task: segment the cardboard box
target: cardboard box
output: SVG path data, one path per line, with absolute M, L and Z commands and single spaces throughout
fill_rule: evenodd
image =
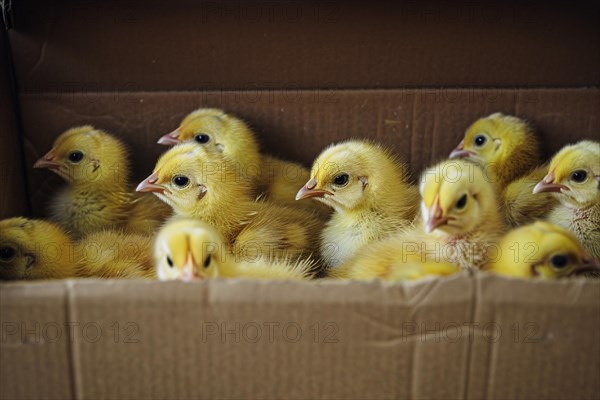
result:
M 565 144 L 582 138 L 598 138 L 600 131 L 600 41 L 597 5 L 590 3 L 514 2 L 480 5 L 469 2 L 417 2 L 387 3 L 121 1 L 16 1 L 3 13 L 11 29 L 1 32 L 0 93 L 1 170 L 0 216 L 41 215 L 59 180 L 30 167 L 63 129 L 88 122 L 119 135 L 131 147 L 135 179 L 146 177 L 163 149 L 154 141 L 175 126 L 183 115 L 199 106 L 222 107 L 245 118 L 254 127 L 265 151 L 308 164 L 327 143 L 350 137 L 370 138 L 392 146 L 411 163 L 415 179 L 422 168 L 448 155 L 472 120 L 498 110 L 528 119 L 538 128 L 546 158 Z M 600 283 L 578 279 L 552 282 L 511 280 L 484 274 L 398 284 L 327 282 L 314 283 L 226 281 L 198 283 L 79 280 L 0 284 L 0 399 L 282 398 L 567 399 L 600 399 Z

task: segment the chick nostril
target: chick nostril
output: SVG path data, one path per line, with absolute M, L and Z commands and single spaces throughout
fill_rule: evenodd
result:
M 312 190 L 317 186 L 318 182 L 314 179 L 310 180 L 306 185 L 307 189 Z

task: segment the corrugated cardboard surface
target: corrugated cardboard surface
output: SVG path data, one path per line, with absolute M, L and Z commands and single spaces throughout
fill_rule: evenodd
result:
M 597 376 L 600 371 L 600 282 L 589 283 L 583 280 L 544 282 L 499 279 L 493 276 L 486 276 L 476 280 L 477 299 L 474 320 L 480 326 L 474 326 L 475 338 L 472 349 L 469 386 L 468 391 L 471 398 L 506 399 L 596 399 L 600 397 L 600 381 Z
M 264 151 L 309 165 L 324 147 L 333 142 L 355 137 L 372 139 L 391 146 L 410 163 L 415 177 L 426 166 L 443 158 L 458 144 L 469 124 L 482 115 L 500 111 L 528 119 L 538 128 L 543 154 L 546 158 L 564 145 L 580 138 L 597 138 L 600 131 L 600 90 L 596 88 L 564 89 L 439 89 L 283 91 L 147 92 L 21 94 L 20 100 L 25 118 L 23 122 L 26 147 L 26 157 L 34 214 L 43 216 L 47 199 L 60 184 L 60 180 L 47 171 L 31 169 L 36 159 L 49 150 L 56 136 L 71 126 L 90 123 L 122 137 L 132 150 L 135 178 L 141 180 L 151 172 L 158 157 L 166 148 L 155 143 L 159 136 L 174 129 L 185 114 L 198 107 L 221 107 L 245 119 L 255 130 Z
M 2 398 L 161 399 L 170 398 L 373 398 L 457 399 L 462 398 L 598 398 L 600 394 L 597 377 L 599 363 L 600 283 L 583 281 L 555 282 L 515 281 L 493 276 L 473 277 L 462 275 L 444 279 L 431 279 L 407 284 L 255 282 L 237 280 L 191 283 L 69 281 L 43 284 L 0 284 L 2 335 Z M 65 335 L 56 343 L 45 340 L 23 343 L 22 332 L 5 331 L 10 324 L 40 324 L 40 340 L 54 333 L 45 326 L 67 322 L 73 326 L 72 340 Z
M 598 32 L 599 8 L 597 2 L 519 1 L 486 2 L 466 1 L 345 1 L 193 1 L 127 0 L 118 2 L 57 0 L 51 1 L 14 1 L 14 29 L 11 33 L 20 85 L 24 92 L 53 92 L 73 89 L 84 92 L 114 90 L 146 91 L 150 90 L 237 89 L 254 90 L 262 88 L 394 88 L 406 86 L 575 86 L 600 84 L 600 36 Z

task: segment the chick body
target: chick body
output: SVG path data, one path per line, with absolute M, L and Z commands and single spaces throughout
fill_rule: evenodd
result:
M 356 256 L 332 272 L 332 276 L 353 279 L 363 280 L 376 278 L 392 280 L 429 275 L 448 275 L 462 269 L 470 270 L 482 268 L 495 255 L 497 243 L 505 230 L 502 218 L 498 209 L 496 195 L 493 185 L 487 181 L 481 168 L 473 163 L 461 160 L 448 160 L 426 170 L 421 177 L 421 222 L 415 226 L 379 242 L 363 247 Z
M 253 200 L 250 184 L 244 179 L 240 179 L 237 170 L 233 164 L 192 143 L 184 143 L 176 146 L 164 154 L 158 162 L 152 175 L 138 186 L 139 191 L 151 191 L 173 208 L 177 216 L 199 219 L 215 228 L 227 243 L 240 256 L 244 255 L 249 257 L 266 256 L 272 259 L 296 259 L 300 257 L 306 257 L 318 252 L 318 236 L 323 224 L 314 214 L 301 209 L 287 207 L 264 200 Z
M 573 145 L 566 146 L 557 153 L 551 160 L 548 173 L 533 189 L 534 196 L 553 194 L 559 202 L 548 215 L 547 220 L 572 232 L 583 246 L 596 260 L 600 260 L 600 142 L 584 140 Z
M 311 170 L 311 178 L 297 194 L 297 199 L 315 198 L 335 210 L 322 233 L 320 248 L 326 266 L 335 267 L 347 261 L 362 247 L 377 240 L 387 237 L 411 224 L 415 218 L 418 208 L 418 189 L 408 182 L 407 167 L 388 151 L 380 146 L 364 141 L 353 140 L 330 146 L 321 153 L 315 161 Z
M 142 198 L 132 192 L 128 184 L 129 165 L 127 153 L 123 143 L 107 133 L 88 125 L 67 130 L 57 138 L 51 150 L 34 165 L 35 168 L 48 168 L 67 181 L 68 185 L 51 200 L 50 210 L 51 218 L 77 237 L 82 237 L 90 233 L 106 229 L 121 228 L 129 232 L 149 233 L 155 230 L 168 214 L 168 208 L 154 199 Z
M 524 121 L 516 117 L 505 115 L 501 113 L 495 113 L 475 121 L 467 130 L 464 138 L 456 149 L 450 154 L 450 158 L 463 158 L 481 165 L 485 170 L 486 175 L 496 186 L 502 211 L 506 221 L 511 227 L 529 223 L 545 217 L 550 209 L 557 203 L 549 194 L 535 197 L 531 192 L 536 183 L 547 171 L 547 166 L 540 166 L 539 145 L 532 128 Z
M 551 279 L 584 274 L 598 274 L 600 270 L 600 264 L 587 254 L 574 235 L 564 228 L 542 221 L 537 221 L 535 223 L 514 229 L 507 233 L 500 242 L 499 247 L 500 251 L 497 258 L 484 268 L 495 273 L 507 276 L 526 278 L 538 277 Z
M 152 242 L 151 237 L 108 230 L 95 232 L 77 241 L 70 236 L 57 224 L 42 220 L 32 220 L 19 217 L 0 221 L 0 279 L 56 279 L 80 277 L 114 278 L 123 277 L 136 278 L 150 278 L 154 276 L 152 257 Z
M 306 260 L 291 262 L 284 260 L 268 261 L 261 257 L 252 261 L 242 260 L 232 252 L 231 247 L 226 244 L 220 234 L 211 226 L 197 219 L 176 218 L 164 226 L 156 237 L 154 248 L 154 253 L 157 275 L 160 280 L 196 280 L 218 278 L 284 279 L 289 280 L 307 280 L 311 278 L 314 265 L 312 261 Z

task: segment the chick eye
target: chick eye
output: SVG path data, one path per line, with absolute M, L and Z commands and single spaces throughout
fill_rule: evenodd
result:
M 73 151 L 68 156 L 70 161 L 74 163 L 78 163 L 84 158 L 84 154 L 80 151 Z
M 550 260 L 551 266 L 556 269 L 563 269 L 568 265 L 569 261 L 568 257 L 565 255 L 554 255 Z
M 204 261 L 204 265 L 203 263 L 204 268 L 208 268 L 211 262 L 212 256 L 212 254 L 209 254 Z
M 194 138 L 194 139 L 197 143 L 204 144 L 208 143 L 210 141 L 210 137 L 206 134 L 202 133 L 198 133 Z
M 185 187 L 189 184 L 189 180 L 187 177 L 183 176 L 175 176 L 172 181 L 177 186 L 181 188 Z
M 5 260 L 9 260 L 13 258 L 15 254 L 15 249 L 7 246 L 8 247 L 4 247 L 0 248 L 0 259 Z
M 334 184 L 338 186 L 343 186 L 347 184 L 349 180 L 349 175 L 344 173 L 339 175 L 334 178 Z
M 458 201 L 456 204 L 456 208 L 458 209 L 462 209 L 466 206 L 467 202 L 467 194 L 464 194 Z
M 571 180 L 578 183 L 581 183 L 585 181 L 587 177 L 587 172 L 583 170 L 576 170 L 578 171 L 574 171 L 571 175 Z
M 486 143 L 487 139 L 484 135 L 477 135 L 474 139 L 474 144 L 477 146 L 482 146 Z
M 170 265 L 168 266 L 172 268 L 174 265 L 173 261 L 170 256 L 167 256 L 167 264 Z

